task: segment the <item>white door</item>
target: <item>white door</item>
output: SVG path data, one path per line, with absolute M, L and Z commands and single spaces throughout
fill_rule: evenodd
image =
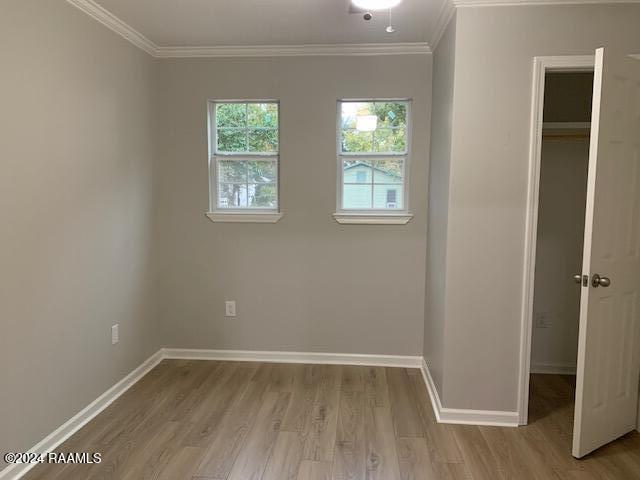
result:
M 636 428 L 640 366 L 640 221 L 640 61 L 603 48 L 596 50 L 594 89 L 584 245 L 583 276 L 588 276 L 588 284 L 582 286 L 573 447 L 573 455 L 579 458 Z

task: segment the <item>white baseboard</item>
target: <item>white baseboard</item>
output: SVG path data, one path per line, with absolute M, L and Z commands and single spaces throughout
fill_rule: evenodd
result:
M 125 377 L 75 415 L 27 451 L 35 453 L 46 453 L 55 451 L 56 447 L 60 445 L 105 409 L 159 363 L 163 358 L 161 349 L 159 350 Z M 10 465 L 0 472 L 0 480 L 16 480 L 20 478 L 38 463 L 26 464 L 21 463 Z
M 285 363 L 330 364 L 374 366 L 413 368 L 420 368 L 423 358 L 419 356 L 407 356 L 360 354 L 304 352 L 274 351 L 217 350 L 190 349 L 163 348 L 163 358 L 174 359 L 215 360 Z
M 505 411 L 474 410 L 468 409 L 455 409 L 443 407 L 438 393 L 424 358 L 421 363 L 421 372 L 430 397 L 432 405 L 438 423 L 491 426 L 517 427 L 519 423 L 519 412 Z
M 536 362 L 531 364 L 530 373 L 537 374 L 551 374 L 572 375 L 576 374 L 576 364 L 560 363 L 544 363 Z

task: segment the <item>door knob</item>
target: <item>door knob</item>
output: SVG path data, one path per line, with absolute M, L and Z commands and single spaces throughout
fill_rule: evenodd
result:
M 608 287 L 612 284 L 609 278 L 605 276 L 601 276 L 598 274 L 594 274 L 592 278 L 592 285 L 595 289 L 596 288 L 600 286 L 604 287 Z
M 582 282 L 582 275 L 580 274 L 574 274 L 572 278 L 576 284 L 581 284 Z

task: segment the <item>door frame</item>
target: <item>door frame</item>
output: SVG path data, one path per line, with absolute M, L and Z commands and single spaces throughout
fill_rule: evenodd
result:
M 541 56 L 533 58 L 533 88 L 531 110 L 530 141 L 527 196 L 523 276 L 519 373 L 518 407 L 519 425 L 526 425 L 528 421 L 529 387 L 531 346 L 533 323 L 533 304 L 535 284 L 536 245 L 537 237 L 541 158 L 542 150 L 542 139 L 545 81 L 546 73 L 550 71 L 559 72 L 568 72 L 593 71 L 595 66 L 595 55 Z

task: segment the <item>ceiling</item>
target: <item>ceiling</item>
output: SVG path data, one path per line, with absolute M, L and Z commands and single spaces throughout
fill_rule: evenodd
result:
M 388 12 L 374 12 L 374 18 L 368 22 L 364 21 L 361 13 L 349 13 L 349 0 L 93 0 L 99 5 L 160 47 L 200 47 L 266 45 L 293 45 L 399 43 L 428 42 L 432 37 L 443 0 L 405 0 L 391 12 L 396 33 L 389 34 L 384 31 L 388 21 Z

